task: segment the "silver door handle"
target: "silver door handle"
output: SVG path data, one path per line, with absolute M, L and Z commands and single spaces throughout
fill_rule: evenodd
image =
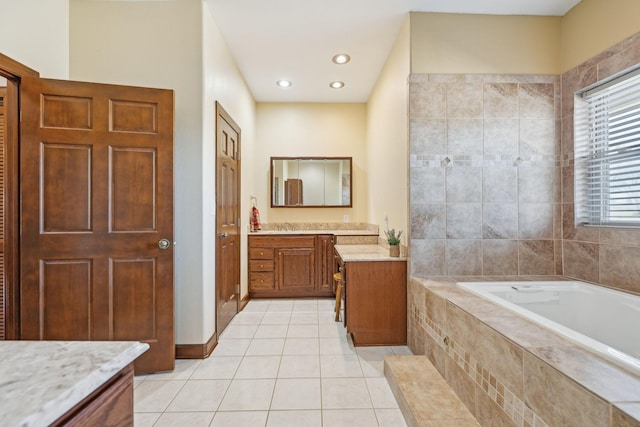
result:
M 162 250 L 165 250 L 169 248 L 171 243 L 170 242 L 168 239 L 162 239 L 158 241 L 158 248 Z
M 218 234 L 219 238 L 226 238 L 228 237 L 228 233 L 224 232 Z

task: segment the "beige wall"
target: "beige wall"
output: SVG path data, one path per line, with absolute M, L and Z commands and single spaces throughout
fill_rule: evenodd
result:
M 92 1 L 71 0 L 70 20 L 71 78 L 76 80 L 173 89 L 175 102 L 174 161 L 174 195 L 175 285 L 176 342 L 181 344 L 206 342 L 202 319 L 205 310 L 202 298 L 202 227 L 201 208 L 202 168 L 201 164 L 202 142 L 202 58 L 201 3 L 193 0 L 132 2 Z
M 349 215 L 349 222 L 367 222 L 368 194 L 368 173 L 366 151 L 366 127 L 367 120 L 365 104 L 341 103 L 257 103 L 256 143 L 252 152 L 245 155 L 254 159 L 253 170 L 245 187 L 257 197 L 262 222 L 343 222 L 344 215 Z M 273 156 L 291 157 L 296 156 L 341 156 L 352 157 L 353 208 L 270 208 L 269 158 Z
M 69 0 L 1 0 L 0 5 L 0 16 L 2 20 L 0 27 L 0 52 L 9 57 L 39 72 L 42 77 L 60 79 L 67 79 L 69 75 Z
M 124 2 L 71 0 L 70 20 L 71 48 L 71 79 L 173 89 L 175 93 L 175 140 L 174 157 L 175 195 L 175 293 L 176 343 L 181 344 L 195 344 L 207 342 L 215 330 L 215 234 L 215 120 L 214 105 L 218 99 L 242 128 L 243 148 L 250 152 L 254 133 L 254 102 L 230 55 L 205 2 L 198 0 Z
M 567 71 L 621 42 L 626 38 L 640 31 L 640 0 L 583 0 L 562 18 L 562 72 Z
M 482 15 L 427 13 L 411 13 L 411 73 L 452 74 L 560 74 L 560 17 Z
M 408 94 L 407 81 L 410 71 L 410 42 L 409 17 L 407 16 L 388 59 L 372 92 L 367 105 L 367 171 L 369 171 L 369 181 L 368 190 L 369 194 L 368 217 L 367 222 L 380 225 L 381 235 L 385 227 L 384 216 L 387 215 L 390 228 L 404 230 L 402 245 L 406 245 L 406 238 L 408 232 L 407 215 L 407 165 L 408 161 L 407 150 L 408 145 L 407 124 L 407 104 Z
M 625 70 L 640 63 L 640 32 L 617 43 L 617 48 L 600 53 L 562 75 L 562 112 L 563 128 L 561 146 L 563 163 L 562 167 L 563 271 L 564 275 L 640 294 L 640 229 L 605 228 L 576 226 L 574 215 L 574 165 L 572 160 L 574 156 L 573 139 L 574 92 Z

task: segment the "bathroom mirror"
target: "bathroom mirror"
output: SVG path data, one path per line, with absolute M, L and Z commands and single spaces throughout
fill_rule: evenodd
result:
M 271 157 L 270 161 L 271 191 L 271 207 L 352 207 L 352 157 Z

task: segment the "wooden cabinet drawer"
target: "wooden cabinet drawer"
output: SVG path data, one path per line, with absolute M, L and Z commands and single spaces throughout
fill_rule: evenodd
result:
M 274 236 L 261 236 L 250 235 L 248 238 L 248 243 L 250 248 L 269 248 L 273 247 L 273 242 Z
M 273 248 L 249 248 L 249 259 L 251 260 L 255 260 L 268 259 L 273 260 L 274 258 L 274 252 Z
M 249 275 L 249 289 L 252 291 L 271 290 L 275 290 L 274 272 L 250 272 Z
M 316 238 L 314 234 L 310 236 L 291 236 L 275 238 L 273 241 L 273 246 L 277 248 L 315 248 L 316 244 Z
M 289 248 L 294 247 L 314 247 L 316 243 L 316 235 L 289 235 L 285 236 L 281 235 L 274 235 L 270 236 L 249 236 L 249 248 L 267 248 L 269 249 L 275 247 Z
M 250 260 L 249 263 L 249 271 L 253 272 L 266 271 L 274 271 L 274 261 L 272 260 L 268 260 L 264 259 L 266 260 Z

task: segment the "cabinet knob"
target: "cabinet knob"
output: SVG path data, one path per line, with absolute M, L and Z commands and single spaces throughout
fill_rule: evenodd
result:
M 263 255 L 264 253 L 265 252 L 260 252 L 260 255 Z
M 263 268 L 264 266 L 265 265 L 261 264 L 260 267 Z

